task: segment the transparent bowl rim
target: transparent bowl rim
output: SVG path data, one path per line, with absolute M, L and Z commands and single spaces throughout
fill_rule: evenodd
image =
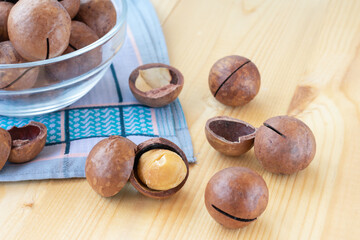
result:
M 12 64 L 0 64 L 0 69 L 25 68 L 29 68 L 51 64 L 63 61 L 69 59 L 74 58 L 80 55 L 90 51 L 102 45 L 111 39 L 120 29 L 126 21 L 128 8 L 126 0 L 111 0 L 118 3 L 115 7 L 117 10 L 117 21 L 115 26 L 105 35 L 101 38 L 95 42 L 85 47 L 73 52 L 50 59 L 31 62 Z M 118 6 L 121 1 L 122 10 L 118 12 Z

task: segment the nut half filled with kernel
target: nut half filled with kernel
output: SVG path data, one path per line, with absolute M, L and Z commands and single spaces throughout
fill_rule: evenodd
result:
M 169 197 L 173 195 L 181 189 L 187 180 L 189 173 L 189 168 L 187 159 L 183 151 L 174 143 L 164 138 L 152 138 L 138 145 L 135 158 L 133 171 L 130 178 L 130 182 L 139 192 L 146 196 L 153 198 L 161 199 Z
M 142 65 L 137 68 L 130 74 L 129 79 L 129 86 L 131 91 L 136 99 L 140 102 L 148 106 L 153 107 L 161 107 L 171 103 L 177 98 L 183 88 L 184 80 L 183 76 L 180 71 L 175 68 L 171 66 L 159 63 L 148 64 Z
M 148 187 L 154 190 L 167 190 L 176 187 L 185 179 L 187 171 L 186 165 L 180 156 L 176 153 L 170 150 L 164 149 L 153 149 L 148 151 L 141 155 L 138 165 L 137 170 L 138 175 L 141 181 Z

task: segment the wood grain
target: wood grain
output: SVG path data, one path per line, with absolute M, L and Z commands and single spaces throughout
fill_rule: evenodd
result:
M 178 194 L 167 200 L 153 200 L 142 196 L 128 184 L 117 196 L 107 199 L 99 197 L 83 179 L 71 180 L 58 180 L 0 184 L 0 239 L 6 239 L 177 239 L 358 239 L 360 235 L 360 147 L 360 1 L 354 0 L 306 0 L 302 1 L 288 0 L 196 0 L 152 0 L 161 21 L 168 46 L 171 63 L 182 71 L 186 82 L 180 97 L 189 126 L 198 163 L 191 167 L 188 182 Z M 306 122 L 314 132 L 317 142 L 316 158 L 306 170 L 291 176 L 280 176 L 266 172 L 256 160 L 252 151 L 238 158 L 225 157 L 210 147 L 205 138 L 204 127 L 206 120 L 217 115 L 226 115 L 239 118 L 259 127 L 268 117 L 283 114 L 293 115 Z M 209 216 L 204 205 L 204 189 L 211 176 L 221 169 L 232 166 L 244 166 L 252 168 L 263 176 L 269 187 L 270 198 L 268 207 L 258 221 L 241 230 L 228 230 L 219 225 Z M 227 107 L 219 103 L 212 97 L 207 84 L 208 73 L 212 65 L 218 59 L 231 53 L 248 57 L 257 65 L 262 76 L 262 85 L 258 96 L 249 104 L 240 108 Z

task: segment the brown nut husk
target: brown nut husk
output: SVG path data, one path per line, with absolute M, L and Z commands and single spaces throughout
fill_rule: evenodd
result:
M 217 61 L 212 67 L 209 74 L 209 87 L 214 97 L 220 102 L 229 106 L 241 106 L 246 104 L 252 100 L 257 94 L 260 88 L 261 81 L 260 78 L 260 74 L 255 64 L 245 57 L 233 55 L 222 58 Z
M 96 144 L 90 152 L 86 160 L 85 171 L 87 180 L 90 186 L 99 194 L 104 197 L 109 197 L 117 194 L 125 185 L 128 180 L 133 169 L 136 145 L 131 141 L 126 138 L 119 136 L 111 136 L 103 140 Z
M 221 170 L 212 177 L 208 183 L 205 192 L 205 205 L 210 215 L 219 223 L 228 228 L 241 228 L 246 226 L 255 221 L 265 210 L 268 202 L 268 189 L 266 184 L 262 177 L 251 169 L 243 167 L 232 167 Z
M 35 1 L 31 0 L 21 0 L 11 9 L 8 20 L 8 32 L 10 40 L 19 54 L 25 59 L 29 61 L 34 61 L 47 59 L 59 56 L 64 52 L 68 45 L 70 36 L 71 26 L 71 20 L 69 15 L 62 5 L 57 0 L 39 0 Z
M 113 4 L 110 0 L 81 0 L 80 8 L 78 13 L 76 19 L 85 23 L 92 29 L 94 30 L 97 35 L 101 38 L 113 28 L 116 24 L 116 11 Z
M 47 129 L 45 125 L 39 122 L 30 121 L 30 123 L 24 126 L 19 128 L 15 126 L 8 130 L 11 136 L 12 140 L 12 147 L 10 155 L 8 160 L 13 163 L 22 163 L 27 162 L 33 159 L 41 152 L 45 145 L 46 141 L 47 133 Z
M 316 148 L 316 143 L 314 135 L 308 126 L 298 119 L 288 116 L 276 116 L 278 117 L 273 117 L 265 121 L 263 126 L 258 129 L 255 138 L 254 149 L 256 157 L 267 171 L 278 174 L 292 174 L 304 169 L 309 165 L 315 156 Z
M 0 2 L 0 42 L 9 40 L 7 27 L 8 17 L 11 9 L 14 5 L 13 3 L 7 2 Z
M 9 157 L 11 151 L 11 147 L 12 143 L 10 134 L 5 129 L 1 128 L 0 129 L 0 171 L 4 166 Z
M 36 82 L 39 71 L 38 66 L 33 68 L 23 69 L 16 68 L 0 69 L 0 89 L 7 90 L 20 90 L 32 88 Z M 0 64 L 13 64 L 22 63 L 26 62 L 16 51 L 10 41 L 0 42 Z
M 101 46 L 92 50 L 77 57 L 73 58 L 48 66 L 48 70 L 52 77 L 53 81 L 61 81 L 69 79 L 74 77 L 79 76 L 87 72 L 101 64 L 102 58 L 102 53 Z M 75 51 L 85 47 L 91 44 L 99 39 L 95 32 L 85 24 L 81 22 L 77 21 L 72 21 L 71 28 L 71 33 L 68 48 L 65 50 L 64 55 Z
M 170 141 L 166 139 L 162 138 L 152 138 L 138 145 L 137 148 L 136 153 L 133 170 L 130 177 L 130 183 L 141 193 L 146 196 L 157 199 L 162 199 L 167 198 L 173 195 L 181 189 L 184 185 L 187 180 L 189 173 L 189 165 L 186 157 L 184 153 L 177 145 Z M 186 166 L 187 173 L 184 179 L 180 184 L 173 188 L 166 190 L 153 190 L 148 187 L 141 181 L 137 171 L 138 169 L 138 163 L 141 155 L 148 151 L 153 149 L 166 149 L 172 151 L 176 153 L 181 157 L 184 162 Z
M 80 6 L 80 0 L 61 0 L 63 1 L 59 1 L 62 5 L 67 11 L 71 19 L 73 19 L 77 14 L 79 10 Z
M 229 156 L 239 156 L 245 153 L 251 149 L 253 145 L 256 131 L 255 127 L 248 123 L 238 119 L 225 116 L 219 116 L 210 119 L 206 122 L 205 131 L 206 136 L 208 141 L 213 148 L 222 153 Z
M 137 100 L 142 103 L 148 106 L 153 107 L 161 107 L 171 103 L 177 98 L 183 88 L 184 80 L 183 76 L 180 71 L 173 67 L 165 64 L 159 63 L 153 63 L 149 64 L 142 65 L 133 70 L 129 77 L 129 87 L 131 91 Z M 171 76 L 171 80 L 169 84 L 161 87 L 150 90 L 145 92 L 140 90 L 136 87 L 136 82 L 138 78 L 141 71 L 145 71 L 148 69 L 152 69 L 155 68 L 163 68 L 168 69 Z

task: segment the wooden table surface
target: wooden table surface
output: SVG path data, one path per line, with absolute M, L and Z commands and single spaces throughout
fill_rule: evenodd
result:
M 128 185 L 114 198 L 102 198 L 93 192 L 84 179 L 39 181 L 0 184 L 0 239 L 202 239 L 359 239 L 360 233 L 360 25 L 360 0 L 306 0 L 302 1 L 238 0 L 152 0 L 158 13 L 167 42 L 171 63 L 183 72 L 186 82 L 180 97 L 188 123 L 198 164 L 191 166 L 188 182 L 178 194 L 167 200 L 155 200 L 144 197 Z M 289 114 L 302 119 L 315 133 L 317 144 L 317 152 L 314 160 L 307 169 L 291 176 L 274 175 L 265 171 L 255 159 L 253 150 L 243 156 L 235 158 L 223 156 L 210 147 L 204 135 L 204 124 L 211 116 L 222 115 L 236 117 L 258 126 L 270 116 Z M 204 203 L 204 192 L 206 184 L 213 174 L 222 169 L 230 166 L 247 166 L 263 176 L 269 188 L 270 197 L 267 209 L 256 222 L 241 230 L 228 230 L 216 223 L 207 212 Z M 216 60 L 231 53 L 248 57 L 257 65 L 262 77 L 262 84 L 258 96 L 247 106 L 235 108 L 227 107 L 217 102 L 209 92 L 207 80 L 209 69 Z

